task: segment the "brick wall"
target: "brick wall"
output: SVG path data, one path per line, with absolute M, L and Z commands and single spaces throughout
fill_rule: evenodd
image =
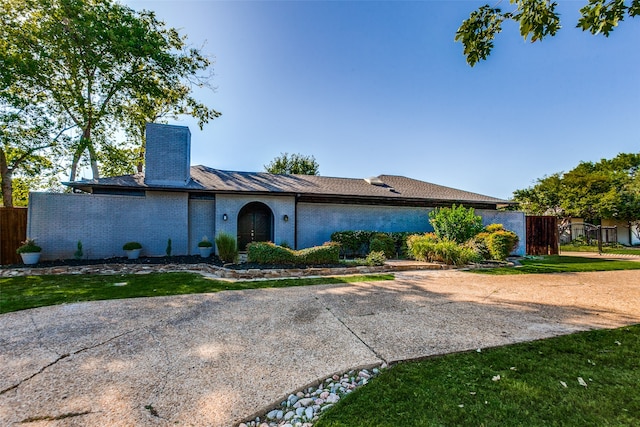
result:
M 330 240 L 331 234 L 336 231 L 355 230 L 371 230 L 387 232 L 406 231 L 425 232 L 433 230 L 428 220 L 428 214 L 431 209 L 414 207 L 398 207 L 386 206 L 313 203 L 298 203 L 298 248 L 304 248 L 319 245 Z
M 200 254 L 197 245 L 205 235 L 213 243 L 215 236 L 215 200 L 207 200 L 189 199 L 189 254 Z
M 36 238 L 39 245 L 43 247 L 42 260 L 73 258 L 78 240 L 82 241 L 84 258 L 97 259 L 123 255 L 122 246 L 125 242 L 135 240 L 143 245 L 142 256 L 164 256 L 168 238 L 172 238 L 172 253 L 176 255 L 188 253 L 188 193 L 170 192 L 147 192 L 145 197 L 103 195 L 71 194 L 31 193 L 27 232 L 28 236 Z
M 145 171 L 145 183 L 152 185 L 184 186 L 190 180 L 190 132 L 188 127 L 153 123 L 149 123 L 146 128 Z

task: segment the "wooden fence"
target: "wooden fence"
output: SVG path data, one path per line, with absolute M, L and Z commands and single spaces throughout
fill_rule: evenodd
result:
M 14 208 L 0 207 L 0 265 L 16 264 L 21 262 L 20 257 L 15 251 L 26 238 L 27 220 L 27 208 Z
M 526 216 L 526 253 L 529 255 L 556 255 L 559 253 L 558 242 L 558 231 L 557 218 L 552 216 Z

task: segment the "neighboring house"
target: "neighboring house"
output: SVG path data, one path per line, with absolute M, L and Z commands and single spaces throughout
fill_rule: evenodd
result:
M 618 243 L 627 246 L 640 244 L 640 238 L 639 236 L 640 230 L 637 226 L 637 222 L 632 222 L 613 219 L 601 219 L 601 229 L 602 243 L 607 244 Z M 597 240 L 597 226 L 586 223 L 583 218 L 568 218 L 563 220 L 560 226 L 560 243 L 567 244 L 575 240 Z
M 72 258 L 78 241 L 82 242 L 85 256 L 89 258 L 103 258 L 123 255 L 121 248 L 125 242 L 135 240 L 143 244 L 143 255 L 164 256 L 168 238 L 172 239 L 173 255 L 197 254 L 197 244 L 205 235 L 212 241 L 217 233 L 224 232 L 237 236 L 240 251 L 251 241 L 272 241 L 278 244 L 286 243 L 297 249 L 318 245 L 330 240 L 330 236 L 334 231 L 356 230 L 432 232 L 427 215 L 433 208 L 458 204 L 475 208 L 485 224 L 501 223 L 519 235 L 520 243 L 515 253 L 523 255 L 525 244 L 525 220 L 523 212 L 498 211 L 499 206 L 510 205 L 509 201 L 398 176 L 386 175 L 364 179 L 226 171 L 200 166 L 190 166 L 190 130 L 186 127 L 150 123 L 147 127 L 145 173 L 116 177 L 77 181 L 65 184 L 75 189 L 73 194 L 31 193 L 27 234 L 36 239 L 43 248 L 42 259 Z

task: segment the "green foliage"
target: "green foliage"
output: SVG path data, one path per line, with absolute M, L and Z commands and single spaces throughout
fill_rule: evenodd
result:
M 312 265 L 333 264 L 339 264 L 340 244 L 333 242 L 328 242 L 321 246 L 303 249 L 299 251 L 293 251 L 296 260 L 296 264 Z
M 339 232 L 335 232 L 331 234 L 331 241 L 336 242 L 340 244 L 344 255 L 346 256 L 365 255 L 368 251 L 368 245 L 374 232 L 368 231 L 341 231 Z
M 254 242 L 247 245 L 247 258 L 249 262 L 266 265 L 310 265 L 333 264 L 338 264 L 339 260 L 340 246 L 338 243 L 330 242 L 323 245 L 296 251 L 268 242 Z
M 236 240 L 233 236 L 227 233 L 222 232 L 217 235 L 215 239 L 216 245 L 218 249 L 218 255 L 221 260 L 226 263 L 235 262 L 238 256 L 238 250 Z M 203 238 L 203 241 L 199 243 L 205 242 Z M 203 247 L 208 247 L 206 246 L 200 246 Z
M 497 260 L 505 260 L 517 246 L 519 241 L 518 237 L 514 232 L 505 230 L 499 230 L 488 234 L 485 240 L 492 259 Z
M 473 246 L 457 244 L 457 242 L 447 239 L 440 239 L 433 233 L 428 233 L 423 235 L 411 235 L 407 240 L 407 245 L 410 253 L 413 258 L 421 261 L 436 262 L 442 262 L 451 265 L 464 265 L 482 261 L 482 256 Z
M 313 156 L 307 156 L 300 154 L 295 154 L 281 153 L 280 157 L 277 157 L 267 165 L 264 165 L 266 172 L 274 174 L 289 174 L 312 175 L 319 175 L 319 165 Z
M 142 246 L 139 242 L 133 241 L 129 242 L 128 242 L 123 245 L 123 250 L 127 251 L 131 250 L 140 249 L 142 248 Z
M 35 239 L 27 238 L 16 251 L 18 254 L 25 253 L 30 253 L 41 252 L 42 248 L 35 243 Z
M 131 170 L 130 162 L 140 160 L 135 150 L 144 144 L 139 138 L 134 148 L 110 146 L 111 127 L 127 130 L 143 128 L 145 122 L 154 122 L 166 115 L 189 114 L 199 119 L 199 126 L 220 114 L 191 97 L 193 86 L 208 86 L 211 74 L 206 75 L 211 62 L 198 49 L 188 46 L 186 38 L 157 19 L 151 11 L 138 12 L 113 0 L 35 0 L 31 1 L 7 0 L 1 3 L 0 48 L 0 77 L 3 89 L 2 96 L 8 93 L 31 99 L 46 113 L 42 117 L 57 117 L 56 131 L 71 133 L 75 139 L 64 146 L 71 157 L 71 182 L 75 179 L 82 158 L 87 156 L 95 179 L 99 177 L 99 161 L 107 162 L 111 171 Z
M 74 253 L 74 259 L 78 260 L 82 259 L 83 255 L 83 247 L 81 242 L 80 239 L 77 243 L 77 248 L 75 252 Z
M 464 48 L 463 52 L 469 65 L 473 67 L 478 62 L 487 58 L 494 47 L 493 42 L 495 36 L 502 31 L 502 23 L 506 20 L 511 20 L 518 23 L 521 35 L 526 40 L 530 37 L 532 42 L 541 40 L 548 36 L 554 36 L 561 27 L 559 14 L 554 10 L 558 4 L 554 1 L 538 0 L 510 0 L 510 4 L 515 4 L 516 10 L 509 12 L 504 12 L 499 8 L 492 8 L 486 4 L 471 13 L 469 18 L 463 21 L 456 33 L 455 40 L 462 43 Z M 602 34 L 608 37 L 610 33 L 626 15 L 633 17 L 640 14 L 640 0 L 632 0 L 628 6 L 624 0 L 590 0 L 588 4 L 580 9 L 581 17 L 578 22 L 577 27 L 595 34 Z
M 384 265 L 387 258 L 384 252 L 382 251 L 371 251 L 367 256 L 365 260 L 365 264 L 369 266 L 382 266 Z
M 596 222 L 602 219 L 616 219 L 630 221 L 637 220 L 640 216 L 640 153 L 622 153 L 612 159 L 603 159 L 596 163 L 582 162 L 568 173 L 558 173 L 537 180 L 535 187 L 514 191 L 514 199 L 519 202 L 522 210 L 529 214 L 538 215 L 544 214 L 565 217 L 583 218 L 588 222 Z
M 202 240 L 199 242 L 197 246 L 200 247 L 212 247 L 213 245 L 213 243 L 212 242 L 208 240 L 207 236 L 203 236 Z
M 450 208 L 437 208 L 429 213 L 429 220 L 434 229 L 435 234 L 441 239 L 446 239 L 451 240 L 457 243 L 463 243 L 482 231 L 482 218 L 475 214 L 474 208 L 464 208 L 462 205 L 458 206 L 454 205 Z
M 247 261 L 253 263 L 268 265 L 292 265 L 296 264 L 296 258 L 294 252 L 290 249 L 279 246 L 271 242 L 252 242 L 247 245 Z
M 383 252 L 386 258 L 394 258 L 396 254 L 396 246 L 393 238 L 389 234 L 381 233 L 377 233 L 373 235 L 370 241 L 369 248 L 370 253 L 373 252 Z
M 364 256 L 373 250 L 382 250 L 386 253 L 388 258 L 393 258 L 398 254 L 406 257 L 407 251 L 406 239 L 414 233 L 408 232 L 390 232 L 384 233 L 373 231 L 367 231 L 360 230 L 356 231 L 341 231 L 332 233 L 330 240 L 341 244 L 341 255 L 350 257 L 357 256 Z M 374 238 L 382 241 L 374 244 L 375 249 L 371 248 L 371 244 Z M 393 243 L 394 248 L 388 243 L 390 238 Z
M 167 244 L 165 252 L 167 256 L 171 256 L 172 250 L 172 242 L 170 238 L 169 238 L 167 242 Z

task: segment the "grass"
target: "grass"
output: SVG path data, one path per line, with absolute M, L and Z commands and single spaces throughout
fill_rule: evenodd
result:
M 383 372 L 368 384 L 347 396 L 321 416 L 315 427 L 482 426 L 640 426 L 640 394 L 636 392 L 640 379 L 640 366 L 638 362 L 640 351 L 640 325 L 613 330 L 593 331 L 538 341 L 473 352 L 448 355 L 422 361 L 398 364 Z M 586 385 L 580 385 L 581 378 Z
M 636 261 L 598 259 L 568 256 L 562 256 L 555 255 L 549 256 L 521 259 L 521 267 L 505 267 L 486 269 L 470 270 L 475 273 L 498 275 L 517 274 L 531 274 L 548 273 L 571 272 L 583 272 L 604 271 L 640 269 L 640 262 Z
M 0 314 L 25 309 L 73 302 L 174 295 L 216 292 L 226 290 L 237 290 L 276 287 L 282 287 L 345 283 L 382 280 L 393 280 L 393 274 L 386 274 L 331 277 L 232 282 L 208 279 L 193 273 L 153 273 L 142 275 L 133 274 L 127 275 L 53 275 L 0 278 Z
M 606 254 L 615 254 L 636 255 L 640 255 L 640 248 L 617 247 L 613 247 L 603 246 L 602 252 Z M 598 246 L 576 245 L 560 245 L 560 252 L 598 252 Z

